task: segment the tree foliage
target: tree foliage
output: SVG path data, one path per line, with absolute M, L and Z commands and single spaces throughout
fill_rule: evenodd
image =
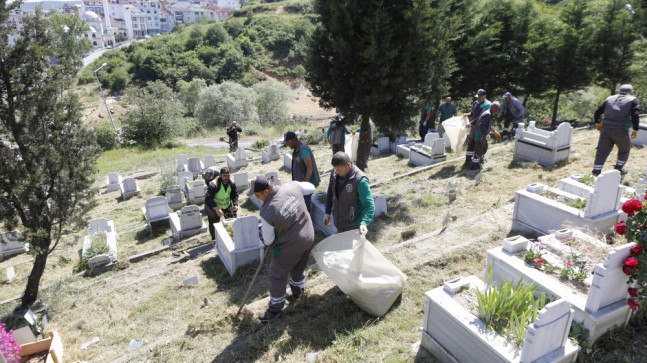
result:
M 200 93 L 207 85 L 203 79 L 199 78 L 195 78 L 190 82 L 180 80 L 177 85 L 178 91 L 178 98 L 183 104 L 187 111 L 189 115 L 193 115 L 195 111 L 197 104 L 199 100 Z
M 289 88 L 280 82 L 271 79 L 255 84 L 253 88 L 257 92 L 256 105 L 259 118 L 263 124 L 268 124 L 272 125 L 287 118 L 287 102 L 293 98 L 292 94 Z
M 173 90 L 160 81 L 150 82 L 146 87 L 136 88 L 131 88 L 127 90 L 127 102 L 135 106 L 135 108 L 127 113 L 122 119 L 124 139 L 132 141 L 146 147 L 153 146 L 173 138 L 174 124 L 184 115 L 184 108 L 181 102 L 177 98 Z
M 0 98 L 0 133 L 5 141 L 0 144 L 0 200 L 5 211 L 0 217 L 7 227 L 23 229 L 23 239 L 31 245 L 30 253 L 34 255 L 34 260 L 21 303 L 25 307 L 36 301 L 40 282 L 48 257 L 70 230 L 78 230 L 84 225 L 87 213 L 93 205 L 90 187 L 94 179 L 94 164 L 99 151 L 94 136 L 81 122 L 81 106 L 76 95 L 65 88 L 81 63 L 80 54 L 83 45 L 75 42 L 80 38 L 82 27 L 70 26 L 65 35 L 56 30 L 61 24 L 56 16 L 53 24 L 46 19 L 39 9 L 25 21 L 25 27 L 13 45 L 8 44 L 9 27 L 0 27 Z M 4 1 L 0 5 L 0 23 L 6 23 L 10 10 L 20 5 L 18 1 L 7 7 Z M 51 58 L 57 59 L 56 64 L 52 63 Z M 59 43 L 60 35 L 65 38 Z
M 316 0 L 313 5 L 320 22 L 312 36 L 307 64 L 307 77 L 314 95 L 320 97 L 320 105 L 327 108 L 334 108 L 345 114 L 362 116 L 357 165 L 362 169 L 366 168 L 370 146 L 369 135 L 369 118 L 373 119 L 378 128 L 385 130 L 403 130 L 407 128 L 410 117 L 417 113 L 419 105 L 415 100 L 422 95 L 437 60 L 445 62 L 432 56 L 432 45 L 438 29 L 443 26 L 449 17 L 444 11 L 432 12 L 432 2 L 428 0 L 351 2 Z M 448 1 L 438 1 L 433 4 L 441 9 L 447 9 Z
M 243 122 L 257 122 L 259 118 L 256 108 L 256 102 L 257 96 L 254 90 L 233 82 L 224 82 L 221 84 L 213 85 L 206 88 L 200 93 L 200 97 L 195 112 L 198 119 L 207 127 L 219 127 L 228 126 L 232 121 Z

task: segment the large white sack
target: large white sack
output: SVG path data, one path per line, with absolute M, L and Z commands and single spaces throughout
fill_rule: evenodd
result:
M 456 153 L 456 154 L 460 154 L 468 129 L 466 126 L 469 121 L 467 117 L 461 116 L 456 116 L 443 121 L 442 125 L 448 138 L 449 139 L 452 151 Z
M 350 134 L 345 135 L 345 141 L 344 148 L 345 152 L 349 157 L 352 163 L 355 164 L 356 162 L 358 145 L 359 143 L 359 133 L 355 133 L 354 136 L 352 133 Z
M 346 294 L 363 310 L 370 314 L 377 316 L 384 316 L 402 291 L 406 281 L 406 276 L 377 250 L 364 236 L 359 234 L 358 229 L 329 236 L 314 247 L 312 254 L 321 270 Z

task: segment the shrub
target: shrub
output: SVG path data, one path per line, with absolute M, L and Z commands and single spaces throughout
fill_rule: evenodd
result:
M 205 88 L 200 94 L 199 100 L 196 109 L 196 116 L 201 123 L 208 127 L 226 127 L 233 121 L 241 122 L 244 131 L 245 122 L 258 122 L 258 114 L 256 108 L 256 92 L 252 89 L 246 88 L 239 84 L 231 82 L 223 82 L 222 84 L 214 85 Z
M 251 146 L 252 148 L 257 149 L 261 149 L 265 147 L 269 146 L 269 141 L 265 140 L 256 140 Z
M 258 112 L 259 119 L 266 123 L 273 125 L 287 117 L 287 102 L 293 98 L 292 94 L 288 87 L 282 83 L 275 80 L 270 79 L 257 84 L 253 87 L 257 94 L 256 104 Z
M 111 150 L 118 147 L 117 134 L 111 126 L 105 125 L 101 125 L 95 129 L 95 135 L 97 143 L 104 151 Z

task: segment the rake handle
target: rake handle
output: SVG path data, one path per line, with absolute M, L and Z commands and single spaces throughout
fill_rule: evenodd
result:
M 244 296 L 240 306 L 238 310 L 233 319 L 233 321 L 236 321 L 238 317 L 245 305 L 245 303 L 251 291 L 252 286 L 253 286 L 262 266 L 263 266 L 265 259 L 274 243 L 272 243 L 266 247 L 264 255 L 260 262 L 258 266 L 247 290 Z

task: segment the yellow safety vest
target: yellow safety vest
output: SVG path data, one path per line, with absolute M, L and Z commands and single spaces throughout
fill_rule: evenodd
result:
M 220 188 L 214 197 L 214 201 L 216 205 L 219 209 L 226 209 L 230 207 L 231 201 L 230 197 L 232 188 L 232 184 L 228 185 L 228 188 L 225 188 L 225 186 L 221 184 Z

